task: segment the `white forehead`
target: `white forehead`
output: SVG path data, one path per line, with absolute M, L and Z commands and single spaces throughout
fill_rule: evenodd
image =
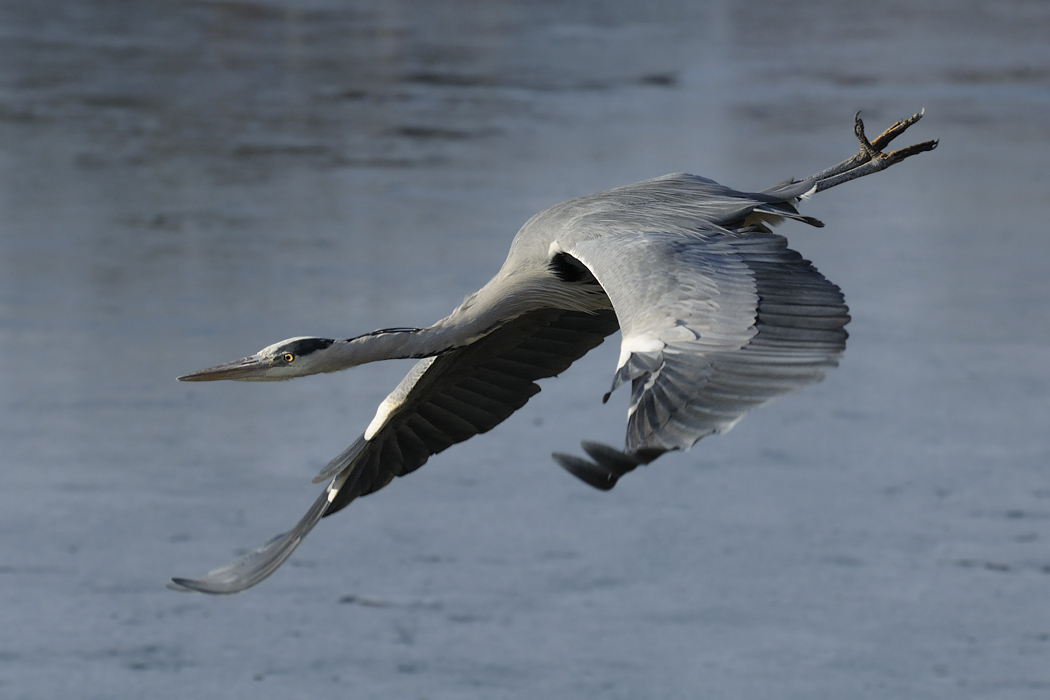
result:
M 263 356 L 275 355 L 279 349 L 290 343 L 300 340 L 304 340 L 310 338 L 310 336 L 301 336 L 286 339 L 273 344 L 262 349 L 256 354 Z

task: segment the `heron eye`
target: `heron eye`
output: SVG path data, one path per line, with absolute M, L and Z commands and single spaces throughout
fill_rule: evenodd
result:
M 295 355 L 291 353 L 284 353 L 283 358 L 283 360 L 287 363 L 291 363 L 295 360 Z

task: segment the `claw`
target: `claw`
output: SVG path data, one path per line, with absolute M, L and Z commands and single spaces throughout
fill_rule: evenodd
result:
M 855 115 L 855 121 L 854 132 L 860 144 L 861 152 L 866 155 L 868 159 L 878 158 L 882 155 L 881 151 L 875 147 L 867 138 L 865 132 L 864 123 L 860 116 L 861 112 L 859 110 Z
M 935 149 L 938 144 L 937 140 L 927 141 L 884 154 L 882 149 L 898 136 L 923 117 L 924 110 L 907 119 L 897 121 L 881 134 L 873 141 L 869 141 L 865 134 L 864 124 L 858 111 L 855 116 L 854 132 L 860 144 L 860 150 L 858 154 L 835 166 L 808 178 L 816 181 L 815 192 L 820 192 L 843 183 L 884 169 L 916 154 Z

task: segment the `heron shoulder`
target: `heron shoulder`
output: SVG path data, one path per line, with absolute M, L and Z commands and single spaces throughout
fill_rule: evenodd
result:
M 643 231 L 681 232 L 694 234 L 703 229 L 718 229 L 728 221 L 741 217 L 747 210 L 774 197 L 767 195 L 739 192 L 706 178 L 685 173 L 675 173 L 563 201 L 536 214 L 521 228 L 512 244 L 512 255 L 518 251 L 538 256 L 547 256 L 552 242 L 557 241 L 561 249 L 566 249 L 576 243 L 613 235 Z

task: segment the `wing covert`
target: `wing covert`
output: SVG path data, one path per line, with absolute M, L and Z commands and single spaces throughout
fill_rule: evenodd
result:
M 541 390 L 535 380 L 557 375 L 619 327 L 612 310 L 589 313 L 542 308 L 523 315 L 473 343 L 437 357 L 421 360 L 384 402 L 391 407 L 381 427 L 367 440 L 361 439 L 323 469 L 315 481 L 346 472 L 346 481 L 339 489 L 326 516 L 348 505 L 354 498 L 374 492 L 394 479 L 418 469 L 434 454 L 496 426 Z
M 736 233 L 705 232 L 693 233 L 638 232 L 579 242 L 566 252 L 588 267 L 608 294 L 621 324 L 624 342 L 612 389 L 630 379 L 632 387 L 625 455 L 645 464 L 667 450 L 687 449 L 707 434 L 728 430 L 749 411 L 778 396 L 820 380 L 844 350 L 849 316 L 840 290 L 787 245 L 785 238 L 762 230 Z

